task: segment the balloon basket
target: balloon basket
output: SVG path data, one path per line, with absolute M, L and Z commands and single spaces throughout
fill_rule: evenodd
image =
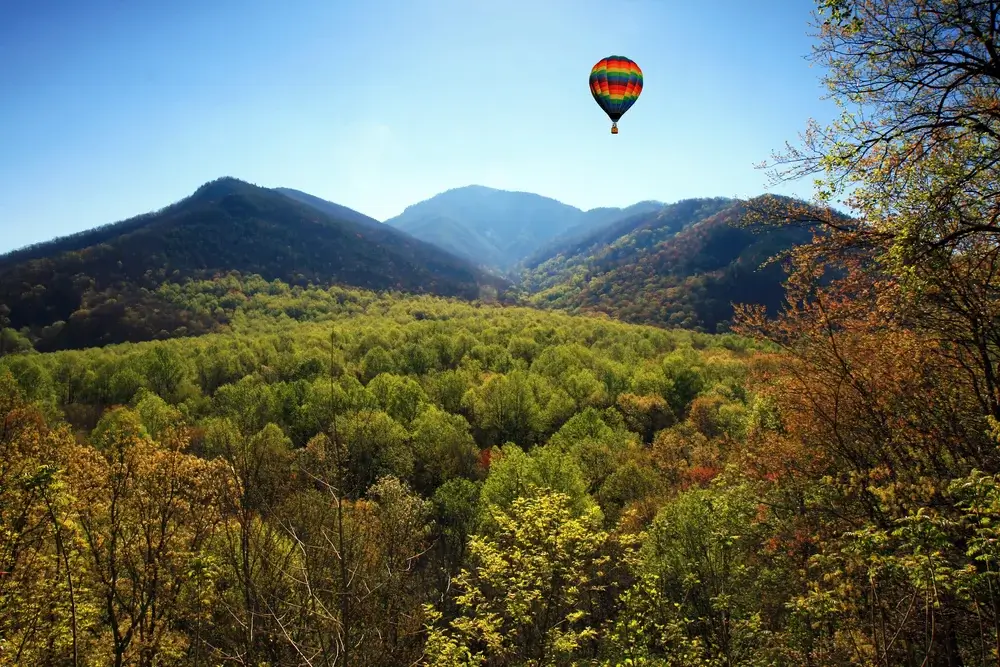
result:
M 613 124 L 611 129 L 611 133 L 616 135 L 616 134 L 620 133 L 616 124 Z

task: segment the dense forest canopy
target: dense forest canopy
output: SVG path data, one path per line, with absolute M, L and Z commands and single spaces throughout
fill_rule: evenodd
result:
M 11 638 L 0 657 L 41 665 L 73 650 L 96 662 L 141 662 L 144 654 L 184 661 L 252 655 L 254 664 L 299 664 L 300 653 L 358 664 L 407 664 L 420 657 L 434 601 L 447 597 L 462 569 L 507 539 L 522 540 L 539 558 L 554 557 L 572 582 L 615 552 L 618 538 L 600 531 L 647 522 L 671 488 L 701 488 L 720 473 L 747 414 L 767 413 L 742 390 L 749 341 L 529 310 L 344 290 L 295 289 L 278 282 L 240 283 L 189 283 L 185 298 L 193 305 L 219 309 L 220 294 L 242 302 L 230 312 L 230 331 L 191 338 L 53 353 L 8 355 L 0 362 L 7 430 L 3 439 L 5 522 L 23 526 L 5 557 L 4 636 Z M 552 551 L 531 532 L 522 534 L 504 518 L 524 512 L 551 529 L 585 531 Z M 573 620 L 599 593 L 582 591 L 552 610 Z M 517 650 L 552 652 L 554 638 L 526 634 Z M 44 568 L 37 562 L 56 535 L 59 542 Z M 78 517 L 52 534 L 45 522 Z
M 635 245 L 643 251 L 628 288 L 644 301 L 678 287 L 658 283 L 657 258 L 674 267 L 715 256 L 726 267 L 775 250 L 724 242 L 761 225 L 788 239 L 784 310 L 749 304 L 737 307 L 730 335 L 623 323 L 596 308 L 572 313 L 499 304 L 496 300 L 311 284 L 247 271 L 146 285 L 143 297 L 190 314 L 194 335 L 44 353 L 7 325 L 16 311 L 5 306 L 0 364 L 0 665 L 511 666 L 790 667 L 982 667 L 1000 664 L 1000 268 L 996 240 L 1000 227 L 1000 3 L 990 0 L 818 0 L 815 58 L 844 114 L 828 127 L 813 126 L 771 165 L 776 180 L 812 175 L 818 189 L 815 205 L 771 196 L 740 203 L 738 225 L 729 225 L 727 204 L 706 202 L 717 224 L 677 224 L 649 245 L 640 242 L 658 228 L 635 223 Z M 592 259 L 626 280 L 622 249 L 583 244 L 578 266 L 565 254 L 546 258 L 552 272 L 573 275 L 575 293 L 530 272 L 545 300 L 580 299 Z M 708 249 L 702 254 L 677 252 L 680 241 Z M 642 314 L 613 300 L 621 318 Z M 852 212 L 847 217 L 824 206 L 839 202 Z

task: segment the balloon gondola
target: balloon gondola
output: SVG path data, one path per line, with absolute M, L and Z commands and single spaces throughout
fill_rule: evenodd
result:
M 617 123 L 639 97 L 643 86 L 643 74 L 636 62 L 621 56 L 609 56 L 598 61 L 593 67 L 589 79 L 590 89 L 595 100 L 612 121 L 611 134 L 618 134 Z

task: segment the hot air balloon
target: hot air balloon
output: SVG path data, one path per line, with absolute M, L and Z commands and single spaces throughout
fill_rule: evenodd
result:
M 589 80 L 590 88 L 596 102 L 607 114 L 612 121 L 611 134 L 618 134 L 617 122 L 639 97 L 643 86 L 643 74 L 638 65 L 630 59 L 620 56 L 609 56 L 596 63 L 592 69 Z

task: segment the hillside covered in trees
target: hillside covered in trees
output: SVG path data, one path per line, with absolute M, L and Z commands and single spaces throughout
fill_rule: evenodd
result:
M 764 266 L 767 261 L 810 239 L 809 231 L 797 228 L 756 225 L 753 229 L 742 224 L 746 219 L 746 204 L 723 198 L 686 200 L 616 221 L 584 235 L 553 244 L 527 261 L 521 283 L 533 305 L 564 309 L 573 312 L 601 312 L 629 322 L 682 327 L 711 332 L 727 329 L 733 314 L 733 302 L 766 306 L 775 315 L 783 304 L 785 272 L 777 261 Z
M 484 289 L 494 294 L 505 287 L 504 281 L 475 269 L 470 263 L 387 226 L 358 222 L 358 214 L 338 218 L 276 192 L 227 177 L 204 185 L 190 197 L 158 212 L 19 250 L 0 257 L 0 304 L 6 307 L 4 325 L 27 332 L 41 350 L 81 347 L 211 330 L 213 321 L 176 310 L 150 293 L 160 285 L 235 271 L 298 284 L 342 284 L 374 289 L 478 298 Z
M 295 189 L 282 187 L 278 187 L 273 190 L 301 203 L 317 209 L 336 219 L 349 221 L 370 227 L 378 227 L 381 223 L 377 220 L 352 209 Z

